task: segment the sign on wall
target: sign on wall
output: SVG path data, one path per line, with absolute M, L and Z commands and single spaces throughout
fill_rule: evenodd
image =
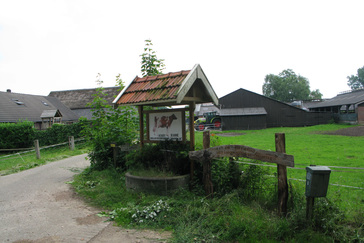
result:
M 182 141 L 183 137 L 182 130 L 183 123 L 182 118 L 182 111 L 171 111 L 171 112 L 149 113 L 149 139 L 152 141 L 157 141 L 166 140 L 170 139 L 178 141 Z

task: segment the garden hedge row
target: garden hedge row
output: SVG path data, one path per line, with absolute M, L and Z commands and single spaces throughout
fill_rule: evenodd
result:
M 68 125 L 60 124 L 54 124 L 52 127 L 45 130 L 38 130 L 34 129 L 33 123 L 28 121 L 24 121 L 17 123 L 0 123 L 0 149 L 30 148 L 34 146 L 34 140 L 38 139 L 40 146 L 44 146 L 61 143 L 63 142 L 67 142 L 69 136 L 73 136 L 78 139 L 81 135 L 82 127 L 82 123 L 76 123 Z

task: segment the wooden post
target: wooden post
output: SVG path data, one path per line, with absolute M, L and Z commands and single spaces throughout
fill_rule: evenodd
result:
M 282 165 L 278 164 L 277 166 L 278 180 L 278 214 L 281 215 L 286 215 L 287 211 L 288 192 L 287 173 L 287 169 L 285 165 Z M 285 142 L 285 134 L 283 133 L 276 133 L 275 136 L 275 140 L 276 152 L 285 153 L 286 153 Z
M 310 221 L 312 219 L 314 206 L 314 197 L 306 197 L 307 202 L 306 207 L 306 219 Z
M 75 136 L 69 136 L 69 147 L 72 152 L 75 148 L 74 137 Z
M 41 158 L 40 152 L 39 141 L 40 140 L 35 140 L 34 143 L 36 154 L 36 158 L 39 159 Z
M 208 159 L 203 161 L 203 180 L 206 198 L 213 198 L 213 188 L 211 170 L 211 160 Z M 203 136 L 203 149 L 207 149 L 210 148 L 210 131 L 204 131 Z
M 140 146 L 143 147 L 144 143 L 144 124 L 143 117 L 144 119 L 143 110 L 143 106 L 138 106 L 139 118 L 139 123 L 140 139 Z
M 193 102 L 192 101 L 189 105 L 189 121 L 190 139 L 190 151 L 194 151 L 195 147 L 195 141 L 194 124 L 194 117 L 195 103 Z M 190 181 L 192 181 L 194 176 L 194 161 L 192 160 L 190 160 Z M 192 189 L 191 186 L 190 189 Z
M 114 167 L 115 169 L 117 165 L 117 161 L 119 149 L 116 143 L 112 143 L 111 146 L 113 149 L 113 157 Z

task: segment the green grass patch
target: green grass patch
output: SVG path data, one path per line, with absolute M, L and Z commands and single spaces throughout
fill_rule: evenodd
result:
M 103 208 L 101 215 L 107 216 L 123 227 L 160 229 L 173 231 L 172 242 L 308 242 L 363 241 L 364 215 L 363 205 L 364 201 L 363 190 L 353 188 L 330 185 L 327 198 L 316 198 L 313 221 L 306 221 L 305 180 L 305 167 L 313 164 L 318 165 L 352 167 L 363 167 L 364 156 L 363 151 L 364 137 L 349 137 L 323 134 L 323 132 L 341 129 L 350 126 L 340 125 L 322 125 L 313 127 L 295 128 L 279 128 L 250 131 L 228 131 L 232 132 L 244 132 L 244 135 L 232 137 L 212 136 L 211 146 L 230 144 L 241 144 L 261 149 L 275 151 L 275 133 L 286 133 L 286 152 L 295 156 L 295 169 L 288 169 L 289 189 L 288 216 L 279 218 L 276 213 L 277 197 L 277 187 L 276 168 L 238 164 L 243 172 L 239 188 L 229 193 L 216 195 L 212 200 L 206 199 L 198 188 L 192 192 L 180 191 L 168 197 L 126 191 L 124 172 L 113 169 L 98 171 L 86 170 L 75 178 L 72 183 L 78 193 L 87 198 L 92 205 Z M 329 183 L 363 188 L 364 178 L 360 170 L 332 168 Z M 218 165 L 219 161 L 213 161 L 213 177 L 226 172 Z M 202 148 L 202 132 L 196 132 L 196 148 Z M 219 188 L 224 186 L 215 181 Z
M 42 149 L 40 150 L 41 158 L 37 160 L 35 151 L 24 153 L 20 153 L 9 155 L 11 154 L 5 155 L 0 155 L 0 175 L 6 175 L 19 172 L 25 170 L 39 166 L 51 162 L 56 161 L 73 156 L 82 154 L 87 153 L 88 149 L 85 143 L 77 143 L 74 150 L 72 152 L 67 145 L 65 145 L 54 147 Z

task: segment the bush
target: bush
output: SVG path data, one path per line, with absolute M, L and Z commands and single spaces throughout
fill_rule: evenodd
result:
M 21 121 L 18 123 L 0 123 L 0 149 L 7 149 L 24 148 L 28 148 L 33 146 L 34 134 L 33 123 L 29 121 Z
M 170 141 L 166 140 L 157 144 L 147 144 L 142 147 L 144 148 L 131 152 L 127 157 L 127 168 L 131 170 L 146 169 L 155 169 L 159 171 L 166 172 L 172 172 L 177 175 L 181 175 L 189 173 L 189 156 L 188 158 L 189 145 L 186 143 L 179 143 L 174 141 Z
M 68 141 L 69 136 L 74 136 L 74 138 L 79 138 L 81 135 L 82 127 L 82 123 L 78 122 L 80 123 L 69 124 L 71 125 L 59 124 L 53 124 L 53 126 L 45 130 L 35 130 L 34 133 L 34 139 L 38 139 L 39 141 L 40 146 L 44 146 L 62 143 Z
M 94 119 L 89 124 L 84 119 L 80 119 L 83 124 L 83 133 L 91 150 L 89 154 L 92 169 L 102 170 L 114 165 L 113 160 L 113 148 L 110 146 L 112 143 L 118 146 L 126 144 L 132 144 L 136 140 L 138 120 L 135 109 L 128 107 L 119 107 L 115 109 L 108 105 L 105 99 L 106 94 L 104 93 L 102 88 L 98 88 L 93 101 L 90 105 L 92 109 Z M 125 169 L 125 153 L 119 153 L 117 168 Z

